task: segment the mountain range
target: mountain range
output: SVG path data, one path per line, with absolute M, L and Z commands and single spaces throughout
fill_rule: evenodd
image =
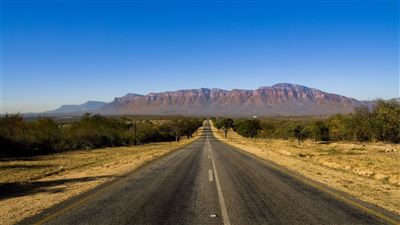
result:
M 350 113 L 357 107 L 368 104 L 352 98 L 336 94 L 328 93 L 317 89 L 295 84 L 281 83 L 271 86 L 267 86 L 252 90 L 235 89 L 231 90 L 226 90 L 214 88 L 210 89 L 206 88 L 171 91 L 156 93 L 151 93 L 144 95 L 129 93 L 121 97 L 117 97 L 110 103 L 89 101 L 81 105 L 64 105 L 57 109 L 43 113 L 47 114 L 81 114 L 87 112 L 105 114 L 115 114 L 119 115 L 123 114 L 144 115 L 191 115 L 214 116 L 262 116 L 285 115 L 328 115 L 338 113 Z
M 60 107 L 54 110 L 43 112 L 46 113 L 55 113 L 53 114 L 60 113 L 72 113 L 77 112 L 79 113 L 84 112 L 88 112 L 97 110 L 107 104 L 106 102 L 96 101 L 88 101 L 84 103 L 79 105 L 63 105 Z

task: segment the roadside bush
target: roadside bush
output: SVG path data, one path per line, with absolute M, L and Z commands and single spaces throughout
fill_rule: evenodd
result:
M 373 109 L 372 116 L 374 119 L 372 127 L 374 128 L 375 138 L 380 141 L 387 141 L 395 143 L 400 143 L 400 104 L 394 101 L 387 102 L 380 100 Z
M 178 130 L 178 137 L 185 134 L 189 139 L 202 124 L 202 120 L 195 118 L 178 118 L 171 120 L 162 120 L 163 122 L 154 123 L 149 120 L 140 120 L 136 119 L 134 123 L 130 118 L 114 118 L 87 114 L 83 116 L 78 120 L 64 124 L 56 122 L 49 118 L 41 118 L 31 121 L 25 121 L 21 115 L 6 115 L 0 119 L 0 156 L 20 156 L 38 154 L 45 154 L 62 151 L 80 149 L 91 149 L 104 147 L 125 146 L 137 143 L 142 144 L 151 142 L 174 141 Z
M 235 123 L 234 128 L 235 131 L 239 134 L 245 137 L 248 137 L 252 138 L 256 136 L 259 130 L 262 128 L 261 125 L 260 121 L 255 119 L 250 119 L 252 120 L 239 120 Z
M 329 132 L 330 130 L 326 122 L 322 121 L 318 120 L 320 121 L 316 121 L 310 125 L 310 133 L 312 137 L 313 137 L 315 141 L 330 141 L 330 134 Z
M 379 141 L 395 143 L 400 143 L 400 106 L 399 102 L 378 100 L 373 108 L 361 107 L 357 108 L 351 113 L 346 115 L 338 114 L 327 117 L 300 117 L 264 118 L 261 122 L 261 126 L 256 129 L 251 129 L 252 125 L 248 124 L 253 120 L 246 120 L 240 119 L 235 121 L 235 130 L 241 135 L 246 137 L 275 138 L 287 139 L 294 138 L 298 140 L 304 138 L 312 138 L 316 141 L 357 141 L 361 142 L 372 141 Z M 303 132 L 306 137 L 303 137 Z M 253 125 L 256 127 L 259 125 Z

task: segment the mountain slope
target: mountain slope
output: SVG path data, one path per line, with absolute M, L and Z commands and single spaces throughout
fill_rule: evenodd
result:
M 45 112 L 46 113 L 63 113 L 82 112 L 88 112 L 95 111 L 107 104 L 106 102 L 94 101 L 88 101 L 84 103 L 79 105 L 63 105 L 57 109 Z
M 255 90 L 246 90 L 236 89 L 232 90 L 212 89 L 203 88 L 199 89 L 182 90 L 156 93 L 151 93 L 146 95 L 128 94 L 122 97 L 115 98 L 112 102 L 107 104 L 100 108 L 98 112 L 109 114 L 142 114 L 165 115 L 213 115 L 220 116 L 224 115 L 228 116 L 277 115 L 324 115 L 338 113 L 350 113 L 355 107 L 363 105 L 358 100 L 335 94 L 327 93 L 316 89 L 294 84 L 282 83 L 271 86 L 261 87 Z

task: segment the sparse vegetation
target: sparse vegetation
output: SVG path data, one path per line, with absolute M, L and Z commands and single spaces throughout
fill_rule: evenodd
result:
M 370 142 L 378 142 L 376 141 L 395 143 L 400 143 L 400 103 L 393 101 L 388 102 L 379 100 L 373 109 L 369 109 L 365 107 L 357 108 L 353 113 L 345 115 L 339 114 L 324 118 L 308 117 L 265 118 L 260 120 L 254 119 L 241 119 L 235 120 L 232 129 L 244 137 L 254 137 L 270 139 L 297 139 L 299 142 L 305 139 L 310 139 L 318 142 L 339 141 Z M 222 130 L 221 121 L 228 120 L 227 118 L 214 120 L 215 127 Z
M 27 121 L 20 115 L 6 115 L 0 119 L 0 156 L 21 156 L 43 154 L 66 151 L 66 150 L 91 149 L 106 147 L 127 146 L 135 144 L 141 144 L 153 142 L 179 141 L 182 134 L 191 139 L 193 134 L 202 124 L 203 119 L 193 118 L 178 118 L 159 121 L 144 119 L 135 119 L 135 123 L 128 117 L 121 118 L 117 117 L 113 118 L 99 115 L 93 115 L 87 114 L 75 121 L 65 122 L 59 123 L 52 119 L 48 118 L 38 118 L 37 120 Z

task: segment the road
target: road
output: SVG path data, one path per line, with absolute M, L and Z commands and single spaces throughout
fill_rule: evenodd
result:
M 345 203 L 322 190 L 293 177 L 289 174 L 277 169 L 268 162 L 259 159 L 214 138 L 206 122 L 203 135 L 199 140 L 188 146 L 153 162 L 113 182 L 88 193 L 61 204 L 35 217 L 25 220 L 22 224 L 114 224 L 193 224 L 197 225 L 204 224 L 246 225 L 251 224 L 359 224 L 390 224 L 390 219 L 385 221 L 385 217 L 379 208 L 375 216 L 352 204 Z

